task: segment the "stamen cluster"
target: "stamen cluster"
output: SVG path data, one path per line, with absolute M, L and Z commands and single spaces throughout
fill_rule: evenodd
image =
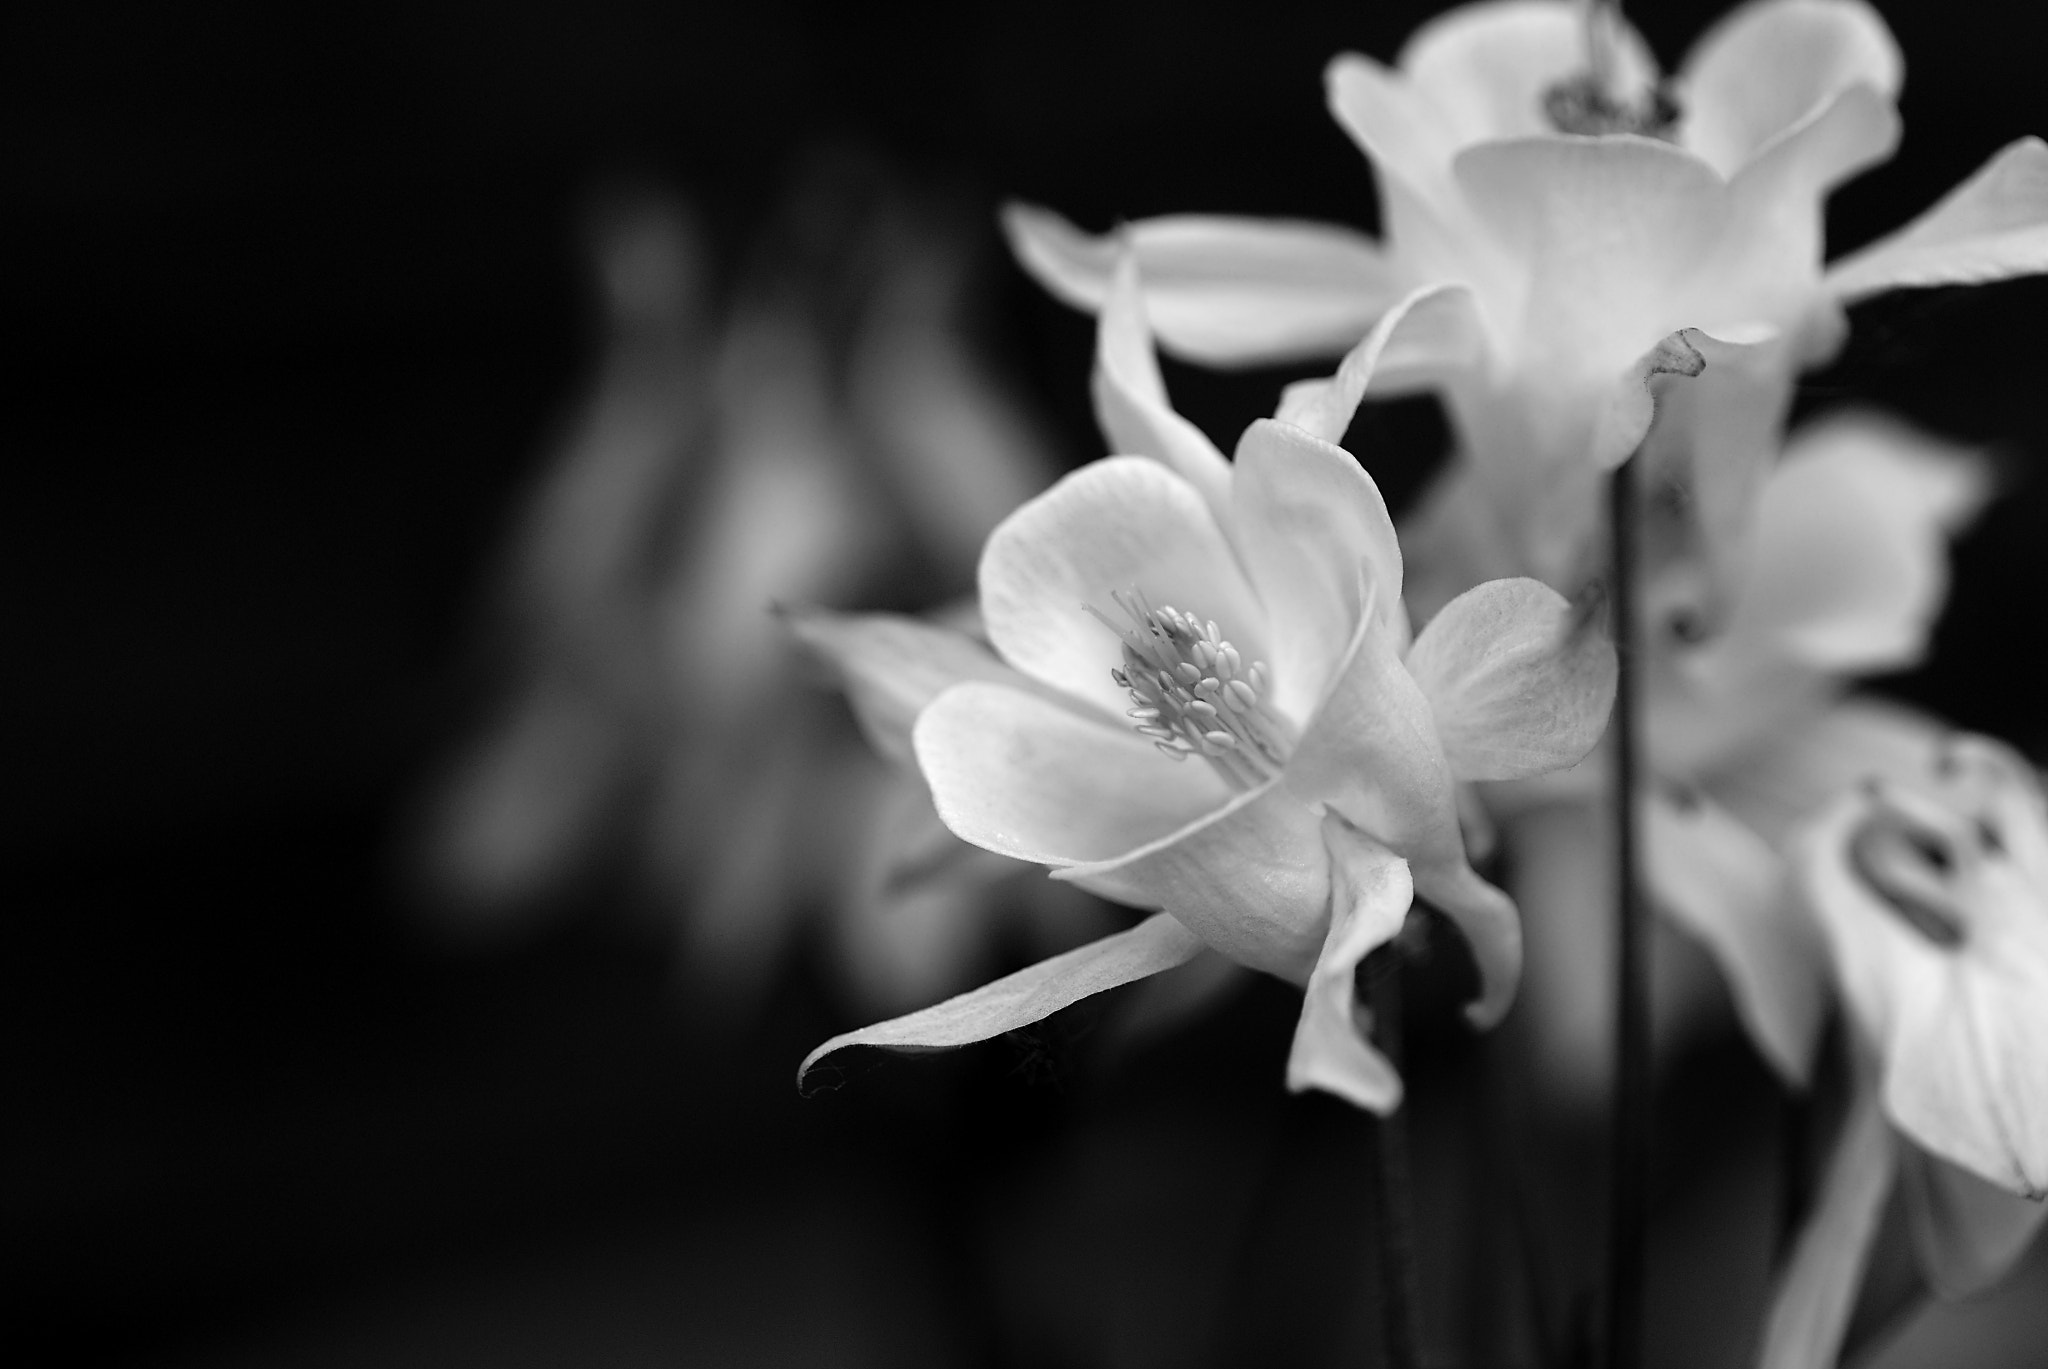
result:
M 1292 745 L 1285 726 L 1263 705 L 1269 675 L 1264 661 L 1254 661 L 1247 667 L 1239 650 L 1223 638 L 1217 625 L 1165 605 L 1154 609 L 1138 589 L 1116 591 L 1111 596 L 1131 622 L 1123 626 L 1090 605 L 1088 610 L 1121 638 L 1123 663 L 1110 671 L 1117 685 L 1128 690 L 1134 705 L 1127 714 L 1162 753 L 1179 762 L 1192 754 L 1203 756 L 1234 789 L 1249 790 L 1277 775 Z

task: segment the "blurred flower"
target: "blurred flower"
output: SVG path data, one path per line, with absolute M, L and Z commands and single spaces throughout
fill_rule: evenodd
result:
M 894 656 L 904 698 L 949 673 L 953 682 L 917 714 L 911 740 L 942 820 L 961 837 L 1123 903 L 1167 911 L 1128 932 L 912 1017 L 833 1039 L 805 1061 L 850 1044 L 950 1044 L 1006 1031 L 1098 989 L 1183 962 L 1205 944 L 1246 965 L 1309 986 L 1288 1079 L 1384 1111 L 1398 1104 L 1400 1082 L 1355 1026 L 1352 973 L 1365 955 L 1398 932 L 1413 889 L 1455 920 L 1474 950 L 1483 986 L 1470 1014 L 1488 1026 L 1509 1006 L 1521 956 L 1513 905 L 1468 866 L 1453 781 L 1526 777 L 1576 762 L 1603 730 L 1613 688 L 1612 648 L 1588 618 L 1534 580 L 1486 582 L 1455 599 L 1409 644 L 1398 542 L 1376 486 L 1347 452 L 1298 427 L 1262 419 L 1247 429 L 1230 463 L 1167 406 L 1146 337 L 1136 274 L 1127 262 L 1101 328 L 1096 394 L 1114 441 L 1140 453 L 1097 460 L 1022 507 L 991 533 L 979 567 L 981 609 L 993 657 L 886 619 L 855 633 L 876 659 Z
M 1017 934 L 1039 954 L 1101 930 L 1105 910 L 1078 892 L 1010 878 L 1027 868 L 969 848 L 939 827 L 921 783 L 876 759 L 810 677 L 771 606 L 879 594 L 951 595 L 965 587 L 981 537 L 1059 467 L 1037 429 L 992 375 L 960 322 L 970 259 L 960 231 L 867 167 L 843 159 L 823 162 L 800 179 L 723 304 L 686 209 L 664 194 L 627 195 L 599 213 L 592 247 L 605 302 L 606 354 L 596 383 L 535 500 L 510 567 L 508 600 L 520 681 L 500 718 L 454 767 L 439 793 L 425 842 L 442 909 L 484 929 L 543 914 L 590 877 L 622 869 L 634 897 L 678 921 L 685 965 L 721 1001 L 749 996 L 818 914 L 833 964 L 867 1009 L 896 1010 L 956 987 L 986 966 L 996 937 Z
M 1384 242 L 1337 226 L 1198 216 L 1144 220 L 1130 227 L 1164 346 L 1194 360 L 1229 366 L 1328 355 L 1353 344 L 1397 301 L 1422 286 L 1456 285 L 1455 307 L 1436 310 L 1392 338 L 1375 376 L 1379 392 L 1429 385 L 1445 392 L 1492 538 L 1505 547 L 1511 569 L 1567 586 L 1589 571 L 1599 474 L 1633 452 L 1650 432 L 1652 386 L 1668 398 L 1646 456 L 1685 486 L 1712 613 L 1727 591 L 1797 370 L 1826 358 L 1842 336 L 1842 305 L 1891 288 L 1987 280 L 2048 269 L 2048 145 L 2022 139 L 1907 228 L 1823 270 L 1822 200 L 1838 184 L 1890 155 L 1897 141 L 1902 60 L 1881 18 L 1858 0 L 1766 0 L 1739 8 L 1703 36 L 1664 94 L 1647 47 L 1609 5 L 1515 0 L 1456 9 L 1418 30 L 1393 69 L 1355 53 L 1337 57 L 1326 73 L 1331 112 L 1373 163 L 1383 211 Z M 1096 309 L 1106 296 L 1116 248 L 1043 210 L 1018 206 L 1006 218 L 1019 259 L 1063 300 Z

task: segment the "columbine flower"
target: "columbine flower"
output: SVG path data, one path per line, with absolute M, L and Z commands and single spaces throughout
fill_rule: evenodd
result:
M 1370 1108 L 1394 1107 L 1400 1084 L 1354 1026 L 1352 970 L 1401 926 L 1413 889 L 1454 919 L 1473 947 L 1483 985 L 1470 1016 L 1489 1025 L 1508 1007 L 1520 964 L 1513 904 L 1468 866 L 1452 787 L 1457 780 L 1522 777 L 1576 762 L 1602 730 L 1613 687 L 1613 656 L 1602 635 L 1553 590 L 1529 580 L 1491 581 L 1456 598 L 1410 644 L 1395 533 L 1375 484 L 1342 448 L 1273 419 L 1252 424 L 1230 463 L 1167 406 L 1146 338 L 1135 274 L 1127 270 L 1103 322 L 1096 391 L 1106 428 L 1142 453 L 1095 461 L 1020 508 L 991 534 L 978 570 L 983 620 L 1005 674 L 954 683 L 918 714 L 913 744 L 942 819 L 961 837 L 1123 903 L 1164 911 L 1135 929 L 906 1019 L 835 1038 L 805 1061 L 847 1044 L 952 1045 L 1020 1026 L 1086 994 L 1183 962 L 1205 943 L 1240 963 L 1310 987 L 1288 1074 L 1292 1087 L 1322 1087 Z
M 1703 376 L 1672 391 L 1656 459 L 1683 468 L 1717 576 L 1729 570 L 1797 368 L 1823 359 L 1840 337 L 1842 305 L 1891 288 L 1987 280 L 2048 269 L 2048 147 L 2031 138 L 2014 144 L 1912 225 L 1822 271 L 1822 200 L 1840 182 L 1888 156 L 1897 142 L 1901 57 L 1880 18 L 1857 0 L 1772 0 L 1739 8 L 1702 39 L 1660 99 L 1654 59 L 1609 7 L 1521 1 L 1456 9 L 1420 29 L 1392 69 L 1357 54 L 1338 57 L 1326 73 L 1331 112 L 1372 161 L 1382 195 L 1384 243 L 1336 226 L 1184 215 L 1130 226 L 1164 345 L 1187 357 L 1224 366 L 1330 354 L 1353 344 L 1396 300 L 1431 284 L 1461 287 L 1460 315 L 1394 341 L 1378 373 L 1378 389 L 1431 385 L 1445 390 L 1461 439 L 1521 568 L 1561 584 L 1580 572 L 1596 476 L 1642 443 L 1651 415 L 1644 384 L 1665 371 Z M 1082 307 L 1100 307 L 1115 249 L 1042 210 L 1017 207 L 1007 221 L 1019 258 L 1059 296 Z

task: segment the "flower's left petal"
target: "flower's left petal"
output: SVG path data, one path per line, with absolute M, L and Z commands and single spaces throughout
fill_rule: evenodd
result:
M 2020 1196 L 1915 1147 L 1902 1147 L 1902 1182 L 1907 1201 L 1906 1208 L 1921 1272 L 1938 1296 L 1957 1300 L 1984 1292 L 1998 1282 L 2026 1251 L 2048 1215 L 2048 1203 Z
M 1203 942 L 1167 914 L 1157 914 L 1131 929 L 1055 957 L 924 1010 L 833 1037 L 805 1056 L 796 1079 L 801 1091 L 811 1070 L 827 1055 L 850 1046 L 869 1045 L 905 1051 L 953 1047 L 987 1039 L 1035 1023 L 1078 1000 L 1185 963 L 1203 950 Z
M 1003 210 L 1003 227 L 1020 262 L 1055 295 L 1079 309 L 1098 310 L 1110 291 L 1122 238 L 1137 255 L 1151 323 L 1167 351 L 1185 359 L 1221 366 L 1266 364 L 1333 356 L 1356 342 L 1398 294 L 1382 249 L 1362 233 L 1337 225 L 1288 220 L 1187 215 L 1140 220 L 1115 234 L 1092 237 L 1049 210 L 1014 202 Z
M 1309 979 L 1287 1066 L 1287 1087 L 1295 1093 L 1317 1088 L 1382 1116 L 1396 1110 L 1402 1098 L 1401 1079 L 1391 1063 L 1372 1046 L 1357 1008 L 1355 973 L 1366 955 L 1398 934 L 1414 897 L 1407 862 L 1333 816 L 1324 820 L 1323 830 L 1331 865 L 1331 920 L 1323 948 Z
M 1871 1086 L 1861 1085 L 1852 1100 L 1851 1109 L 1829 1162 L 1818 1203 L 1806 1222 L 1774 1292 L 1757 1369 L 1825 1369 L 1835 1365 L 1878 1224 L 1895 1175 L 1897 1144 Z
M 1439 284 L 1413 291 L 1385 313 L 1367 336 L 1347 354 L 1331 377 L 1296 382 L 1287 386 L 1274 417 L 1332 443 L 1341 443 L 1368 388 L 1381 395 L 1401 392 L 1440 381 L 1446 374 L 1475 364 L 1483 354 L 1486 334 L 1470 287 L 1458 284 Z
M 1888 100 L 1896 97 L 1903 78 L 1903 60 L 1894 39 L 1877 13 L 1859 0 L 1780 0 L 1738 7 L 1700 39 L 1688 57 L 1675 83 L 1684 114 L 1680 139 L 1728 176 L 1810 118 L 1814 111 L 1846 89 L 1864 84 Z
M 1282 780 L 1303 802 L 1330 809 L 1410 862 L 1418 893 L 1452 919 L 1468 941 L 1480 973 L 1481 995 L 1466 1011 L 1478 1025 L 1492 1026 L 1512 1002 L 1521 962 L 1520 930 L 1511 900 L 1469 870 L 1451 775 L 1427 698 L 1397 657 L 1397 633 L 1370 611 L 1361 619 L 1327 692 L 1289 760 Z
M 912 735 L 917 758 L 941 818 L 956 835 L 989 851 L 1043 864 L 1063 865 L 1115 856 L 1155 840 L 1228 801 L 1229 790 L 1208 766 L 1172 762 L 1133 730 L 1077 713 L 1037 694 L 1002 684 L 971 682 L 948 688 L 920 714 Z
M 1372 479 L 1349 453 L 1296 427 L 1273 420 L 1257 420 L 1246 430 L 1236 452 L 1233 486 L 1233 521 L 1239 552 L 1271 623 L 1273 701 L 1282 714 L 1304 722 L 1329 688 L 1338 662 L 1347 650 L 1363 611 L 1360 566 L 1380 620 L 1391 625 L 1399 610 L 1402 570 L 1399 543 L 1385 503 Z
M 1491 580 L 1459 595 L 1422 629 L 1408 654 L 1405 665 L 1429 702 L 1453 775 L 1462 781 L 1519 779 L 1568 767 L 1583 759 L 1604 731 L 1614 696 L 1616 673 L 1614 647 L 1590 611 L 1577 610 L 1554 590 L 1531 579 Z
M 1117 857 L 1055 870 L 1054 875 L 1116 902 L 1169 911 L 1219 951 L 1239 963 L 1300 984 L 1313 964 L 1328 910 L 1330 876 L 1317 816 L 1274 780 L 1146 846 Z
M 1220 523 L 1228 526 L 1230 465 L 1206 435 L 1172 409 L 1155 356 L 1135 254 L 1126 251 L 1118 265 L 1098 319 L 1096 360 L 1092 386 L 1098 420 L 1114 453 L 1149 456 L 1167 465 L 1201 493 Z
M 1971 177 L 1903 229 L 1834 263 L 1827 272 L 1825 285 L 1839 300 L 1850 302 L 1891 289 L 1979 283 L 2048 271 L 2048 143 L 2030 136 L 2007 146 Z
M 1088 606 L 1115 617 L 1114 592 L 1137 589 L 1157 605 L 1170 605 L 1216 623 L 1247 659 L 1271 659 L 1266 617 L 1210 507 L 1195 488 L 1154 459 L 1120 455 L 1089 463 L 1021 507 L 992 532 L 979 567 L 980 598 L 990 641 L 1003 658 L 1026 674 L 1119 716 L 1131 705 L 1108 673 L 1122 660 L 1119 638 L 1088 612 Z
M 920 711 L 950 685 L 971 680 L 1009 683 L 1028 690 L 1039 687 L 997 658 L 987 645 L 965 634 L 909 617 L 889 614 L 843 614 L 814 608 L 793 608 L 780 611 L 793 634 L 839 674 L 862 730 L 881 755 L 906 766 L 914 764 L 910 733 Z
M 1789 1083 L 1800 1088 L 1807 1082 L 1830 996 L 1820 935 L 1793 904 L 1782 858 L 1759 837 L 1705 797 L 1658 792 L 1644 804 L 1648 882 L 1661 910 L 1712 954 L 1721 969 L 1739 1018 L 1765 1060 Z

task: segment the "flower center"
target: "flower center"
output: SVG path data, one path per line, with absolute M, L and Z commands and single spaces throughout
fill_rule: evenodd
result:
M 1141 734 L 1153 739 L 1159 750 L 1176 761 L 1199 754 L 1237 791 L 1249 790 L 1276 776 L 1285 762 L 1293 741 L 1289 728 L 1266 705 L 1268 669 L 1262 660 L 1246 664 L 1237 648 L 1223 638 L 1216 624 L 1168 606 L 1152 607 L 1140 590 L 1128 589 L 1111 594 L 1129 622 L 1122 625 L 1090 604 L 1086 608 L 1123 641 L 1122 663 L 1109 672 L 1119 687 L 1128 690 L 1134 706 L 1127 712 Z
M 1621 67 L 1619 49 L 1623 33 L 1619 0 L 1582 0 L 1588 69 L 1556 84 L 1543 94 L 1543 108 L 1553 127 L 1564 133 L 1588 136 L 1632 134 L 1670 141 L 1681 110 L 1664 85 L 1639 83 L 1634 90 Z

